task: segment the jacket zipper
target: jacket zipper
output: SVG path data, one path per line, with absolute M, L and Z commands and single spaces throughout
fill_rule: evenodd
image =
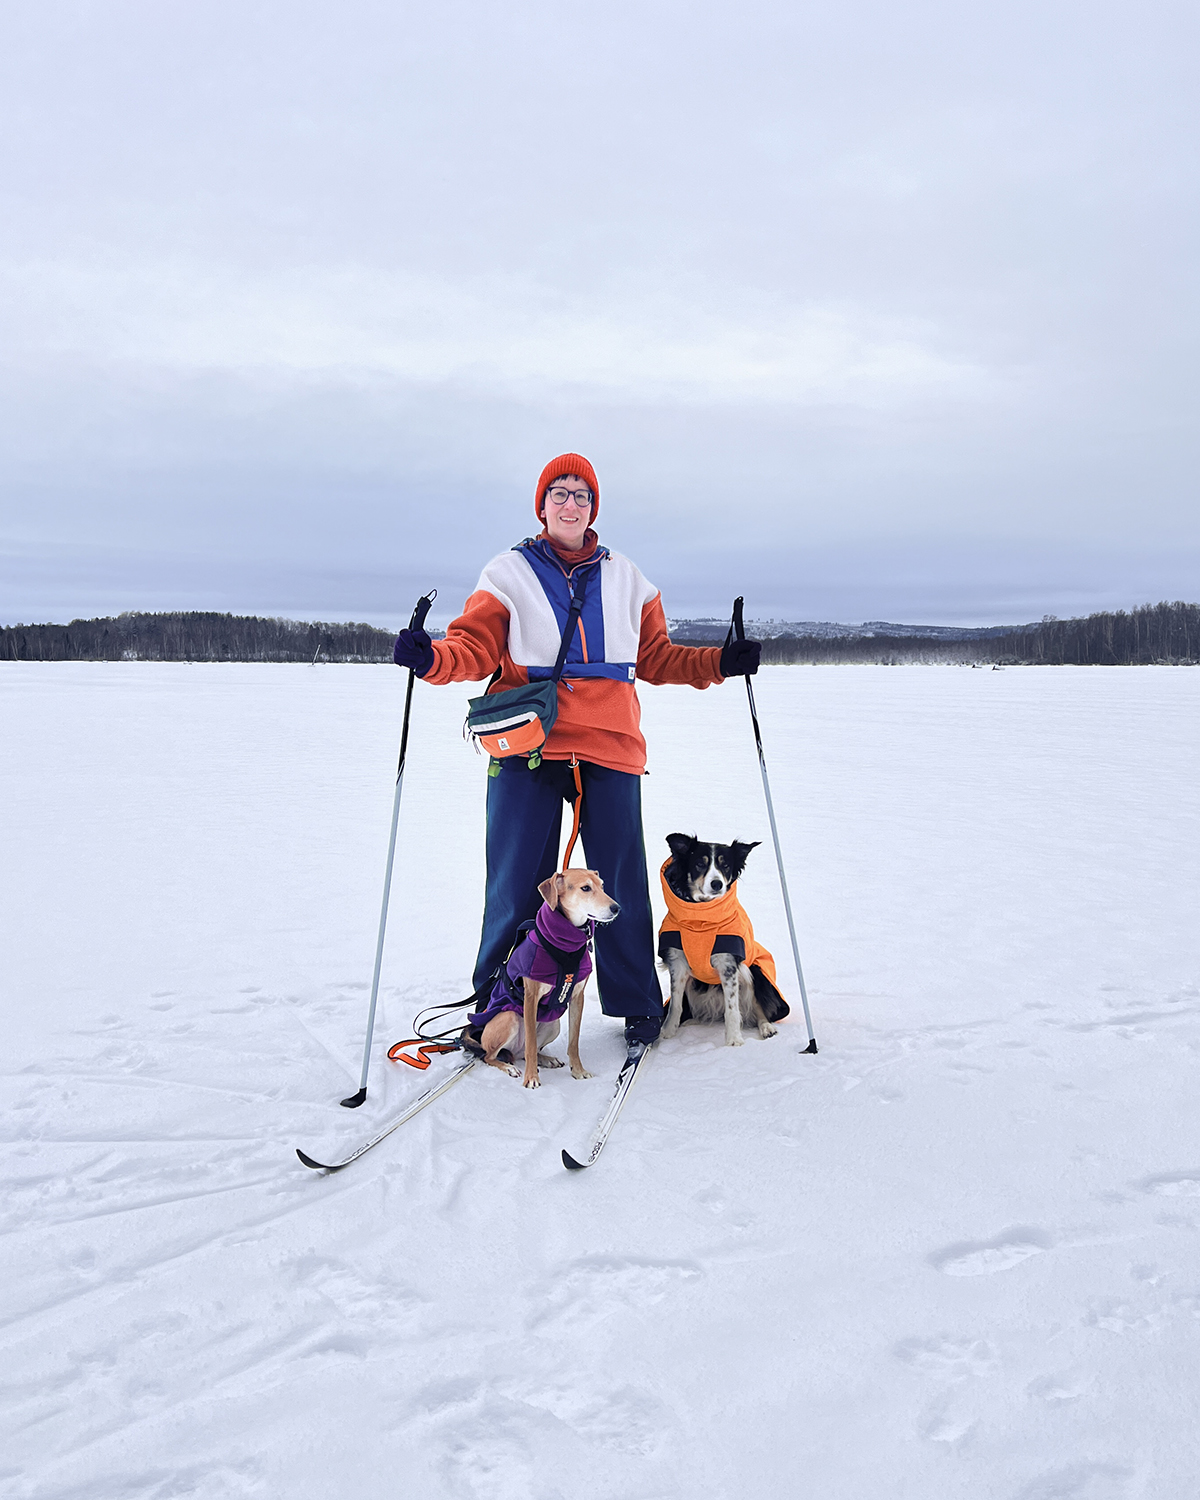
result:
M 569 571 L 563 567 L 560 560 L 555 556 L 555 561 L 567 582 L 569 599 L 574 600 L 573 576 L 576 569 L 598 563 L 601 559 L 589 559 L 573 566 Z M 590 664 L 586 634 L 581 614 L 577 621 L 584 664 Z

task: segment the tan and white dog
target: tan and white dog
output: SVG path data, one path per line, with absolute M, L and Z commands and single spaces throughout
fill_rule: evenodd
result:
M 593 1077 L 581 1064 L 578 1045 L 586 984 L 592 967 L 589 949 L 593 923 L 610 923 L 619 914 L 620 906 L 605 893 L 602 879 L 595 870 L 569 869 L 551 876 L 538 887 L 543 902 L 534 927 L 513 951 L 485 1009 L 469 1018 L 466 1042 L 472 1051 L 479 1050 L 485 1063 L 522 1079 L 526 1088 L 540 1087 L 539 1065 L 557 1069 L 564 1064 L 543 1050 L 559 1035 L 562 1011 L 569 1009 L 567 1060 L 574 1079 Z M 523 1072 L 514 1064 L 523 1059 Z

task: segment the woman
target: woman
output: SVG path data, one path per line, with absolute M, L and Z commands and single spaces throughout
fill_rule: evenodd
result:
M 505 959 L 520 922 L 534 918 L 540 904 L 537 886 L 556 871 L 564 803 L 576 800 L 573 763 L 578 761 L 583 792 L 580 833 L 588 862 L 622 910 L 618 920 L 595 934 L 597 979 L 603 1013 L 626 1019 L 626 1041 L 635 1048 L 658 1038 L 664 1005 L 657 975 L 640 806 L 640 780 L 647 756 L 634 680 L 705 688 L 729 676 L 755 673 L 761 645 L 748 639 L 715 649 L 671 644 L 659 593 L 629 560 L 601 546 L 593 527 L 599 508 L 599 488 L 593 466 L 578 453 L 555 457 L 542 471 L 535 493 L 535 512 L 544 529 L 486 565 L 476 590 L 440 642 L 421 630 L 403 630 L 396 642 L 394 659 L 432 684 L 480 680 L 499 672 L 488 691 L 501 692 L 552 673 L 572 600 L 582 588 L 584 601 L 559 688 L 559 715 L 534 768 L 520 755 L 494 763 L 488 780 L 486 843 L 487 875 L 482 935 L 474 973 L 475 987 L 482 986 Z

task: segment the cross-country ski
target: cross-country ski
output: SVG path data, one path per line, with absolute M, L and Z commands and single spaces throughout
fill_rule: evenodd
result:
M 594 1164 L 602 1152 L 617 1118 L 639 1073 L 643 1069 L 652 1048 L 643 1047 L 628 1055 L 618 1075 L 612 1098 L 594 1133 L 583 1160 L 577 1160 L 564 1148 L 561 1154 L 564 1167 L 570 1170 L 581 1170 Z
M 471 1058 L 454 1067 L 448 1075 L 425 1091 L 397 1118 L 344 1159 L 331 1163 L 319 1162 L 298 1147 L 295 1154 L 306 1167 L 330 1173 L 342 1170 L 356 1161 L 445 1093 L 474 1067 L 475 1059 Z

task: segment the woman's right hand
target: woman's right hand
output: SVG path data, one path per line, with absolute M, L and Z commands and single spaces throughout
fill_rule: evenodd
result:
M 423 678 L 433 668 L 435 659 L 430 636 L 424 629 L 403 629 L 396 639 L 393 656 L 397 665 L 411 669 L 419 677 Z

